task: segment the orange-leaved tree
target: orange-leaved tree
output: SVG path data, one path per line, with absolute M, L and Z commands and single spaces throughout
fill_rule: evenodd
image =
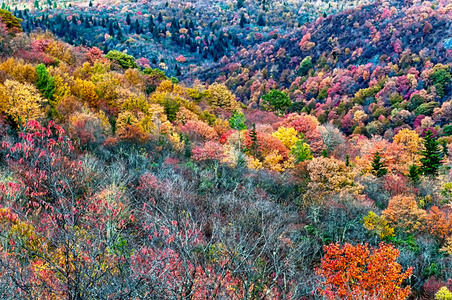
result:
M 370 249 L 368 244 L 363 245 L 359 244 L 355 246 L 347 243 L 342 247 L 337 243 L 324 246 L 325 255 L 322 259 L 320 268 L 317 269 L 317 274 L 323 278 L 322 286 L 319 288 L 319 292 L 328 299 L 376 299 L 399 300 L 406 299 L 410 294 L 410 286 L 402 288 L 402 283 L 412 275 L 412 267 L 403 273 L 402 266 L 395 261 L 400 253 L 398 249 L 385 243 L 381 243 L 378 248 Z
M 388 207 L 381 213 L 387 220 L 389 225 L 396 228 L 401 229 L 405 232 L 410 233 L 423 229 L 425 221 L 426 214 L 425 210 L 419 208 L 415 199 L 414 195 L 399 195 L 392 197 L 389 201 Z

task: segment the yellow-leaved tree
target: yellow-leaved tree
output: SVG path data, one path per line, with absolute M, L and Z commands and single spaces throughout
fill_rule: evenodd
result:
M 240 108 L 240 104 L 236 101 L 235 97 L 227 87 L 223 84 L 213 83 L 215 84 L 210 85 L 208 90 L 209 94 L 208 101 L 211 106 L 216 107 L 224 108 L 224 109 L 232 111 Z
M 310 181 L 308 185 L 308 192 L 303 197 L 304 201 L 308 203 L 317 204 L 321 203 L 326 197 L 334 195 L 343 195 L 350 194 L 357 195 L 361 193 L 363 189 L 362 185 L 355 181 L 356 171 L 348 166 L 344 162 L 334 158 L 316 157 L 307 163 L 307 170 L 309 175 Z
M 291 150 L 295 145 L 299 139 L 298 138 L 298 132 L 292 127 L 286 128 L 288 127 L 279 127 L 277 131 L 272 134 L 272 135 L 280 140 L 288 150 Z
M 51 105 L 55 106 L 65 97 L 66 97 L 70 96 L 71 92 L 69 85 L 68 85 L 60 75 L 55 75 L 57 76 L 54 76 L 55 89 L 55 93 L 53 94 L 53 98 L 50 103 Z
M 10 116 L 18 125 L 21 131 L 25 131 L 27 125 L 29 121 L 38 119 L 44 117 L 44 109 L 43 105 L 45 101 L 40 95 L 39 91 L 32 85 L 27 83 L 23 83 L 13 80 L 6 80 L 2 86 L 0 83 L 0 111 Z
M 363 218 L 363 224 L 366 229 L 376 234 L 381 239 L 394 236 L 394 229 L 389 226 L 387 221 L 384 216 L 379 216 L 375 213 L 373 211 L 369 211 L 368 215 Z
M 435 299 L 438 300 L 451 300 L 452 298 L 452 294 L 446 286 L 443 286 L 435 295 Z
M 393 139 L 394 143 L 401 145 L 403 145 L 404 149 L 409 153 L 411 160 L 411 164 L 418 164 L 421 157 L 420 152 L 423 148 L 421 139 L 416 131 L 408 129 L 403 129 L 396 134 Z
M 78 95 L 82 100 L 83 101 L 94 107 L 97 107 L 98 101 L 98 96 L 96 92 L 96 87 L 93 82 L 85 80 L 77 79 L 76 80 L 76 84 L 74 87 L 74 94 Z

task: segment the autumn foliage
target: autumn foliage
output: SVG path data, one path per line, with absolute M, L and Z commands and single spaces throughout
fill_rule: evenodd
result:
M 452 260 L 452 178 L 450 154 L 452 150 L 452 40 L 450 34 L 452 6 L 446 1 L 311 1 L 174 1 L 73 4 L 34 2 L 34 9 L 0 10 L 0 299 L 303 299 L 446 299 L 450 296 Z
M 403 272 L 401 265 L 395 262 L 400 252 L 392 246 L 383 243 L 377 248 L 371 248 L 367 245 L 357 245 L 345 244 L 343 247 L 338 244 L 332 244 L 325 247 L 325 255 L 322 259 L 320 267 L 316 273 L 324 278 L 319 292 L 328 299 L 407 299 L 410 294 L 410 287 L 402 287 L 403 281 L 411 277 L 412 269 L 409 269 Z

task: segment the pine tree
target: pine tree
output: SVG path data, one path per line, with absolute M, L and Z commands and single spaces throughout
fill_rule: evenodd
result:
M 264 26 L 266 25 L 266 21 L 263 15 L 261 14 L 258 19 L 257 24 L 259 26 Z
M 140 34 L 141 32 L 141 27 L 139 22 L 138 19 L 135 21 L 135 30 L 137 34 Z
M 349 154 L 346 154 L 345 161 L 346 166 L 349 167 L 350 167 L 350 158 Z
M 109 26 L 109 35 L 113 37 L 114 35 L 114 30 L 113 25 L 110 21 Z
M 241 28 L 245 28 L 244 27 L 247 22 L 246 18 L 245 18 L 244 14 L 242 14 L 240 19 L 239 24 Z
M 252 143 L 250 147 L 250 154 L 257 158 L 260 158 L 259 147 L 258 141 L 257 138 L 257 134 L 256 130 L 255 123 L 252 124 L 252 129 L 250 132 L 250 136 Z
M 418 166 L 414 164 L 412 165 L 411 165 L 409 169 L 408 178 L 410 178 L 415 185 L 418 181 L 419 183 L 420 170 Z
M 434 137 L 432 131 L 428 130 L 423 140 L 424 150 L 421 151 L 421 155 L 423 156 L 420 160 L 422 165 L 420 169 L 423 174 L 431 176 L 438 176 L 438 170 L 442 163 L 443 154 L 440 147 L 436 137 Z
M 52 97 L 55 92 L 55 86 L 54 79 L 49 73 L 46 69 L 45 65 L 43 64 L 39 64 L 36 68 L 37 77 L 36 86 L 43 96 L 48 99 L 52 99 Z
M 153 18 L 151 15 L 149 18 L 148 29 L 150 33 L 152 33 L 154 28 L 154 24 L 155 26 L 153 19 Z
M 372 163 L 372 166 L 373 172 L 377 177 L 381 177 L 387 174 L 388 172 L 388 171 L 383 162 L 379 152 L 377 151 L 374 156 Z
M 120 41 L 122 41 L 123 37 L 124 38 L 121 28 L 119 28 L 117 32 L 116 38 Z

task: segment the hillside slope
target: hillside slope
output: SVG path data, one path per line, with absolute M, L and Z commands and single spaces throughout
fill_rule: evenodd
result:
M 172 72 L 149 66 L 151 62 L 120 51 L 66 43 L 50 32 L 23 32 L 20 21 L 7 10 L 0 10 L 0 275 L 0 299 L 266 299 L 431 299 L 450 296 L 452 275 L 452 178 L 451 165 L 452 136 L 451 69 L 447 40 L 448 29 L 436 25 L 449 22 L 449 6 L 444 4 L 395 2 L 393 7 L 387 3 L 377 3 L 334 15 L 278 36 L 274 33 L 231 56 L 222 57 L 217 69 L 210 69 L 213 61 L 207 58 L 203 67 L 185 75 L 184 69 L 178 69 L 185 81 L 179 82 Z M 98 8 L 71 8 L 70 27 L 53 27 L 57 31 L 68 28 L 86 39 L 93 23 L 107 19 L 88 18 L 85 14 Z M 39 21 L 30 13 L 33 24 L 54 24 L 51 19 L 65 20 L 62 16 L 49 14 Z M 162 39 L 173 51 L 181 46 L 169 36 Z M 99 8 L 99 13 L 118 12 L 118 7 Z M 421 43 L 410 41 L 422 32 Z M 169 17 L 176 2 L 167 8 Z

